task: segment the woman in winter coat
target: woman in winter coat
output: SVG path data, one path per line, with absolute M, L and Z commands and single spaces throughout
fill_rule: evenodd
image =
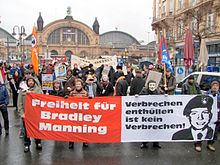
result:
M 54 80 L 53 85 L 53 90 L 49 91 L 49 95 L 60 96 L 60 97 L 64 97 L 64 93 L 62 88 L 61 87 L 60 82 L 58 80 Z
M 102 90 L 100 96 L 113 96 L 114 90 L 112 83 L 110 82 L 108 76 L 107 75 L 103 75 L 101 79 L 100 85 L 101 85 Z
M 69 96 L 72 97 L 87 97 L 88 95 L 87 91 L 83 89 L 83 81 L 80 79 L 76 79 L 75 82 L 75 86 L 74 90 L 70 92 Z M 74 145 L 74 142 L 69 142 L 69 149 L 73 149 Z M 83 145 L 83 147 L 88 147 L 88 144 L 84 142 Z
M 13 73 L 12 78 L 9 79 L 9 83 L 12 91 L 13 97 L 13 107 L 16 107 L 16 111 L 17 109 L 17 105 L 18 95 L 20 82 L 22 81 L 22 78 L 19 73 L 18 70 L 15 70 L 14 75 Z

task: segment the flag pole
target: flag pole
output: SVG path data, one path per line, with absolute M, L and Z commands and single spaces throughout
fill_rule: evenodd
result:
M 164 67 L 164 89 L 168 88 L 167 87 L 166 73 L 166 65 L 167 64 L 163 63 Z M 165 91 L 166 91 L 166 90 L 165 89 Z

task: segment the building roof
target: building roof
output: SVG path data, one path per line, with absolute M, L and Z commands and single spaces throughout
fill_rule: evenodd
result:
M 127 48 L 132 45 L 135 44 L 140 45 L 140 44 L 134 37 L 127 33 L 120 31 L 110 31 L 105 33 L 104 33 L 100 35 L 100 42 L 101 46 L 108 46 L 114 48 Z
M 4 29 L 0 27 L 0 39 L 6 40 L 8 38 L 10 40 L 17 40 L 15 37 Z

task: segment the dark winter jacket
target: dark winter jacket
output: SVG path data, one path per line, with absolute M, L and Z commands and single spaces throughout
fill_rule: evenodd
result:
M 114 90 L 113 86 L 111 82 L 106 82 L 108 83 L 101 82 L 100 84 L 102 88 L 102 90 L 100 96 L 113 96 Z
M 190 88 L 191 85 L 188 83 L 188 81 L 182 85 L 182 94 L 190 94 L 191 93 Z M 201 94 L 200 88 L 197 82 L 194 82 L 193 85 L 195 86 L 196 92 L 192 94 Z
M 0 105 L 8 105 L 9 103 L 9 97 L 6 86 L 5 85 L 0 83 Z
M 176 81 L 175 77 L 172 75 L 170 77 L 166 77 L 166 84 L 168 89 L 167 94 L 172 95 L 175 93 Z M 160 92 L 163 94 L 167 93 L 166 92 L 164 89 L 164 85 L 165 81 L 164 83 L 164 78 L 162 78 L 159 85 L 160 87 Z
M 128 84 L 126 80 L 120 80 L 116 82 L 115 88 L 116 92 L 116 96 L 127 96 L 127 94 Z
M 144 87 L 140 93 L 140 95 L 159 95 L 160 94 L 159 90 L 156 89 L 155 91 L 151 91 L 146 87 Z
M 128 72 L 126 76 L 125 75 L 126 79 L 126 80 L 129 86 L 130 86 L 131 82 L 134 77 L 133 73 L 132 72 Z
M 137 74 L 135 78 L 131 81 L 130 88 L 130 93 L 131 97 L 132 95 L 139 94 L 143 88 L 145 84 L 145 80 L 142 75 Z
M 69 86 L 72 90 L 74 88 L 75 84 L 75 77 L 73 76 L 69 76 L 71 77 L 67 77 L 67 80 L 64 86 L 64 95 L 69 95 L 70 91 L 67 90 L 67 89 Z
M 59 90 L 55 90 L 53 87 L 53 90 L 49 91 L 49 95 L 60 96 L 60 97 L 64 97 L 64 91 L 60 88 Z

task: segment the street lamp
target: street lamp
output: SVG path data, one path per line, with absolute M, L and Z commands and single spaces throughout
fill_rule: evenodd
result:
M 20 26 L 20 27 L 17 25 L 16 24 L 13 28 L 13 33 L 12 34 L 13 36 L 17 35 L 18 34 L 19 36 L 19 47 L 21 60 L 23 63 L 24 59 L 24 56 L 22 48 L 22 39 L 24 38 L 21 38 L 26 36 L 25 29 L 25 27 L 24 26 Z M 16 28 L 17 30 L 17 34 L 16 33 Z
M 124 52 L 124 56 L 123 60 L 124 64 L 125 64 L 128 57 L 129 52 L 127 48 L 125 48 Z

